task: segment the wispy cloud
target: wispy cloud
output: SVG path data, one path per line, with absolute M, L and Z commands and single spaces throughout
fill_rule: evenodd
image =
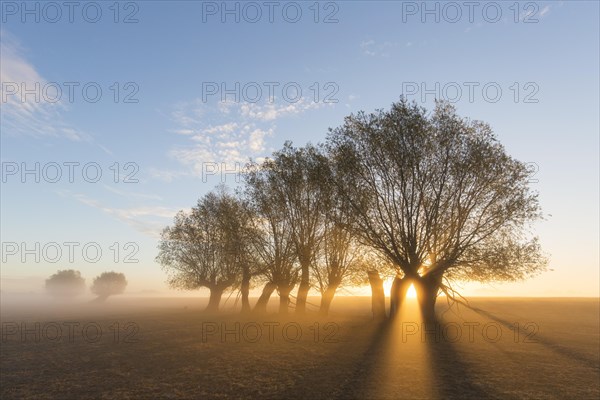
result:
M 0 64 L 0 70 L 2 113 L 2 133 L 8 135 L 27 135 L 37 137 L 47 136 L 60 137 L 75 141 L 87 141 L 91 139 L 89 135 L 75 128 L 63 120 L 62 113 L 68 109 L 62 101 L 50 102 L 41 98 L 36 100 L 32 94 L 24 96 L 22 90 L 23 86 L 28 90 L 34 89 L 38 84 L 41 89 L 47 82 L 30 62 L 25 57 L 25 50 L 14 36 L 5 30 L 0 30 L 0 56 L 2 60 Z
M 359 45 L 361 50 L 365 55 L 373 57 L 382 57 L 387 58 L 391 56 L 391 52 L 394 48 L 398 46 L 398 43 L 388 41 L 380 42 L 371 39 L 361 41 Z M 413 44 L 411 43 L 406 45 L 409 46 Z
M 225 164 L 228 171 L 241 170 L 249 158 L 262 159 L 267 153 L 267 139 L 275 134 L 275 122 L 280 119 L 295 116 L 323 107 L 328 104 L 307 101 L 303 97 L 294 103 L 282 102 L 278 99 L 261 103 L 221 101 L 211 105 L 195 100 L 185 103 L 178 103 L 171 114 L 172 120 L 177 125 L 171 132 L 188 138 L 188 142 L 179 144 L 168 151 L 170 157 L 191 168 L 191 172 L 155 169 L 151 170 L 151 176 L 169 182 L 178 178 L 192 175 L 201 176 L 206 170 L 206 163 Z
M 206 163 L 227 163 L 232 169 L 236 164 L 243 165 L 252 156 L 256 156 L 265 151 L 265 139 L 273 134 L 273 129 L 264 130 L 251 123 L 233 127 L 233 129 L 229 131 L 230 124 L 212 127 L 191 137 L 194 144 L 175 148 L 168 152 L 170 156 L 187 165 L 191 165 L 196 173 L 201 174 Z
M 115 187 L 108 185 L 104 184 L 103 186 L 106 190 L 125 198 L 130 199 L 161 200 L 163 199 L 158 195 L 141 193 L 130 191 L 116 189 Z
M 114 208 L 103 205 L 100 201 L 90 198 L 83 194 L 72 194 L 71 196 L 80 202 L 88 206 L 98 209 L 107 214 L 128 225 L 138 231 L 150 237 L 156 238 L 160 237 L 160 232 L 173 218 L 179 210 L 171 207 L 155 206 L 141 206 L 129 208 Z
M 199 99 L 189 102 L 181 102 L 176 104 L 173 111 L 171 113 L 171 118 L 182 128 L 176 133 L 185 134 L 189 134 L 190 129 L 186 129 L 191 126 L 196 126 L 202 122 L 202 116 L 205 114 L 204 105 Z
M 248 103 L 240 104 L 240 112 L 242 116 L 263 121 L 272 121 L 285 116 L 300 114 L 312 109 L 316 109 L 322 107 L 325 103 L 308 102 L 303 98 L 294 103 L 279 105 L 273 102 L 264 104 Z
M 552 6 L 548 4 L 540 9 L 536 2 L 531 4 L 533 5 L 524 7 L 523 11 L 519 15 L 519 22 L 535 22 L 535 21 L 546 17 L 551 10 Z
M 180 170 L 164 169 L 152 167 L 148 169 L 149 176 L 160 181 L 168 183 L 172 182 L 177 179 L 184 177 L 194 176 L 196 174 L 192 172 L 194 171 Z

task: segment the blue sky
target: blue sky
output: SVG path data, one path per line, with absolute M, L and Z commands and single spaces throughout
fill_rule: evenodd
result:
M 324 141 L 328 128 L 338 126 L 349 113 L 387 107 L 402 94 L 430 108 L 436 97 L 452 99 L 461 115 L 488 122 L 513 156 L 540 167 L 533 183 L 548 219 L 534 226 L 550 256 L 552 270 L 526 283 L 495 285 L 466 285 L 467 294 L 563 296 L 599 294 L 598 206 L 599 60 L 599 7 L 597 2 L 476 2 L 471 16 L 465 3 L 423 2 L 275 2 L 270 23 L 267 5 L 255 1 L 262 13 L 253 24 L 256 9 L 237 2 L 146 1 L 119 3 L 117 16 L 113 2 L 79 2 L 70 23 L 67 8 L 58 13 L 44 3 L 28 2 L 29 15 L 20 2 L 3 2 L 1 21 L 2 118 L 1 123 L 2 194 L 3 290 L 19 290 L 24 282 L 37 282 L 58 269 L 78 268 L 89 281 L 104 270 L 118 270 L 128 275 L 131 292 L 153 289 L 166 293 L 165 276 L 155 262 L 157 234 L 179 209 L 190 207 L 198 198 L 219 183 L 223 176 L 202 172 L 237 168 L 247 159 L 267 156 L 289 139 L 296 144 Z M 97 242 L 103 256 L 95 263 L 82 255 L 82 246 Z M 47 250 L 37 263 L 31 255 L 21 262 L 22 244 Z M 51 243 L 59 243 L 63 258 L 54 263 Z M 40 183 L 33 174 L 22 176 L 22 168 L 34 169 L 39 162 Z M 65 242 L 78 242 L 70 262 Z M 226 183 L 235 187 L 235 174 L 227 174 Z M 57 164 L 63 176 L 52 184 Z M 132 264 L 123 262 L 126 255 L 135 253 Z M 222 102 L 221 84 L 230 91 Z M 23 93 L 21 84 L 41 97 Z M 74 169 L 73 182 L 68 180 L 69 164 Z M 95 170 L 101 170 L 102 178 L 94 182 Z M 8 243 L 19 243 L 16 256 L 12 247 Z M 91 24 L 97 9 L 103 14 Z M 93 103 L 97 87 L 103 92 Z M 223 7 L 240 12 L 228 15 Z M 55 102 L 58 87 L 63 95 Z

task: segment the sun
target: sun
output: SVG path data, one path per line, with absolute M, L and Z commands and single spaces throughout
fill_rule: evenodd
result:
M 409 298 L 415 299 L 417 298 L 417 294 L 416 290 L 414 286 L 415 285 L 411 283 L 411 284 L 407 291 L 406 297 Z
M 389 297 L 391 292 L 391 288 L 393 283 L 393 278 L 389 278 L 391 279 L 386 279 L 384 282 L 384 293 L 386 297 Z M 417 293 L 415 288 L 413 284 L 411 282 L 411 284 L 407 291 L 406 296 L 407 298 L 416 299 L 417 297 Z

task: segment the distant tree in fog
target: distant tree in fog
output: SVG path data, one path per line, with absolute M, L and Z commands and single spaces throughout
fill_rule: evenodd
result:
M 56 274 L 54 274 L 47 279 L 45 283 L 45 290 L 51 295 L 57 297 L 73 297 L 81 294 L 85 292 L 85 279 L 81 277 L 80 271 L 70 270 L 58 270 Z
M 105 272 L 94 279 L 91 289 L 92 292 L 99 297 L 95 301 L 105 301 L 109 296 L 114 295 L 122 294 L 127 286 L 127 281 L 124 274 L 115 272 Z

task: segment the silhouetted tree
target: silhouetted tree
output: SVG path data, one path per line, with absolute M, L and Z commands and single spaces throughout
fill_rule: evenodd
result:
M 281 206 L 282 214 L 291 230 L 292 236 L 297 258 L 300 265 L 300 282 L 296 302 L 296 312 L 301 313 L 305 311 L 307 297 L 310 287 L 310 274 L 311 266 L 315 260 L 317 249 L 323 233 L 322 226 L 323 210 L 328 200 L 329 190 L 322 184 L 326 177 L 328 170 L 327 158 L 318 149 L 310 144 L 304 147 L 294 148 L 291 142 L 286 142 L 282 150 L 274 153 L 272 158 L 267 159 L 261 166 L 260 171 L 264 180 L 269 182 L 271 197 L 270 201 L 277 201 Z
M 81 277 L 80 271 L 70 270 L 58 270 L 56 274 L 51 275 L 45 282 L 45 288 L 48 294 L 57 297 L 62 297 L 64 298 L 77 296 L 85 292 L 85 279 Z
M 428 320 L 434 318 L 434 305 L 440 290 L 453 298 L 456 293 L 450 285 L 453 280 L 491 281 L 521 279 L 543 270 L 546 264 L 537 240 L 527 235 L 526 227 L 541 216 L 537 196 L 529 187 L 530 171 L 526 164 L 509 156 L 487 124 L 458 117 L 453 107 L 445 103 L 438 103 L 433 113 L 428 115 L 425 109 L 401 100 L 388 110 L 366 115 L 362 112 L 347 117 L 343 125 L 329 132 L 328 145 L 335 169 L 338 193 L 351 208 L 354 219 L 354 230 L 362 242 L 368 244 L 394 264 L 398 274 L 394 286 L 393 309 L 397 309 L 411 282 L 415 285 L 423 313 Z
M 320 313 L 327 315 L 332 301 L 338 288 L 344 284 L 358 284 L 363 283 L 366 263 L 365 254 L 366 250 L 359 245 L 353 232 L 350 228 L 351 218 L 335 196 L 329 196 L 328 200 L 324 199 L 326 210 L 321 221 L 322 236 L 318 248 L 317 259 L 312 265 L 312 277 L 321 294 Z M 330 176 L 322 181 L 324 186 L 331 187 Z
M 281 196 L 280 182 L 276 178 L 272 172 L 271 161 L 267 160 L 262 164 L 252 162 L 248 164 L 246 174 L 244 175 L 246 183 L 246 196 L 256 216 L 254 220 L 257 233 L 253 240 L 253 247 L 263 269 L 263 277 L 266 282 L 263 292 L 255 307 L 256 311 L 264 311 L 271 294 L 276 287 L 280 298 L 280 313 L 287 313 L 290 301 L 290 293 L 297 281 L 300 270 L 297 264 L 297 255 L 294 237 L 293 229 L 290 225 L 285 204 Z
M 384 282 L 381 278 L 378 270 L 373 270 L 371 269 L 367 271 L 369 283 L 371 287 L 372 311 L 373 319 L 378 320 L 383 320 L 386 316 L 385 303 Z
M 91 287 L 91 292 L 99 297 L 94 301 L 101 302 L 106 300 L 109 296 L 121 294 L 123 293 L 128 283 L 124 274 L 115 272 L 103 272 L 102 274 L 95 278 Z
M 180 211 L 175 217 L 173 225 L 163 230 L 159 244 L 159 253 L 156 259 L 168 273 L 168 282 L 171 287 L 190 290 L 205 287 L 210 290 L 210 298 L 206 311 L 217 311 L 224 291 L 234 285 L 239 278 L 241 270 L 240 255 L 244 248 L 237 241 L 237 236 L 228 230 L 233 222 L 224 218 L 230 210 L 234 208 L 235 200 L 222 188 L 216 193 L 212 192 L 199 199 L 197 205 L 188 212 Z
M 224 195 L 221 199 L 220 205 L 217 209 L 216 217 L 219 225 L 219 229 L 223 235 L 223 244 L 225 247 L 225 251 L 232 263 L 237 263 L 239 268 L 239 284 L 241 296 L 242 312 L 248 312 L 251 310 L 249 300 L 249 294 L 252 277 L 262 272 L 260 258 L 257 254 L 253 245 L 260 232 L 257 228 L 255 222 L 256 216 L 248 203 L 238 196 L 228 195 Z
M 369 283 L 371 290 L 373 319 L 378 320 L 382 320 L 387 317 L 385 304 L 384 281 L 387 279 L 396 275 L 395 269 L 389 261 L 378 253 L 370 249 L 363 257 L 363 276 L 366 276 L 366 283 Z

